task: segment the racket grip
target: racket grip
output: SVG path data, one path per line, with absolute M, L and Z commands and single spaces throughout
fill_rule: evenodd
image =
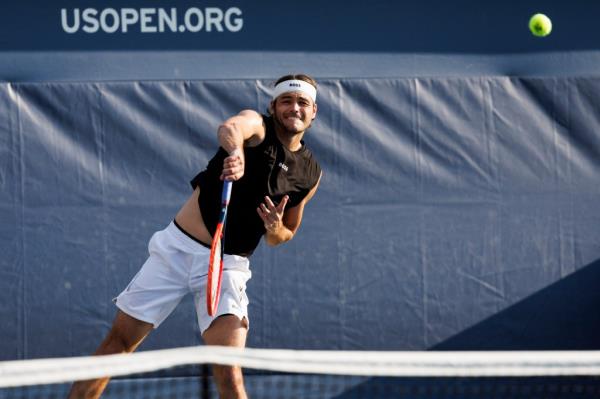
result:
M 232 181 L 225 180 L 223 184 L 222 200 L 222 204 L 224 205 L 228 204 L 230 199 L 232 187 Z

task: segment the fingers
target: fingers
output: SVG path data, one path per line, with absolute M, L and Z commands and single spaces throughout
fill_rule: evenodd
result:
M 268 196 L 265 196 L 265 202 L 269 211 L 272 212 L 282 215 L 289 198 L 286 194 L 283 198 L 277 206 L 276 206 Z
M 272 211 L 276 211 L 275 205 L 274 204 L 270 198 L 271 197 L 265 196 L 265 203 L 266 203 L 269 210 Z
M 220 177 L 221 180 L 228 180 L 235 181 L 240 179 L 244 174 L 244 160 L 243 156 L 240 152 L 236 152 L 231 155 L 225 158 L 223 162 L 223 169 L 222 173 Z
M 265 198 L 265 203 L 260 204 L 257 211 L 264 224 L 266 230 L 273 231 L 277 229 L 282 223 L 283 216 L 285 207 L 289 198 L 287 194 L 277 206 L 276 206 L 271 199 L 267 195 Z
M 256 207 L 257 212 L 264 223 L 266 224 L 269 222 L 268 217 L 268 210 L 262 209 L 264 208 L 264 204 L 261 204 L 257 209 Z
M 289 199 L 289 196 L 286 195 L 280 202 L 277 207 L 277 212 L 283 214 L 285 207 Z
M 269 209 L 268 205 L 266 205 L 263 203 L 262 205 L 261 203 L 257 209 L 258 213 L 265 225 L 266 226 L 272 224 L 278 220 L 278 216 L 275 210 L 274 209 L 276 208 Z
M 257 212 L 262 220 L 265 228 L 268 231 L 272 231 L 276 230 L 280 222 L 280 221 L 276 214 L 272 213 L 265 204 L 261 204 L 257 209 Z

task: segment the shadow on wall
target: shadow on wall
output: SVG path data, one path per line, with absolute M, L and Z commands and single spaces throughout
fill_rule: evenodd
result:
M 600 314 L 598 310 L 600 305 L 600 259 L 592 263 L 506 309 L 430 348 L 432 350 L 600 350 Z
M 600 259 L 491 317 L 434 346 L 431 350 L 600 350 L 600 311 Z M 434 398 L 477 397 L 483 393 L 496 395 L 500 394 L 516 398 L 529 398 L 535 392 L 549 397 L 572 398 L 596 398 L 600 389 L 600 379 L 593 377 L 478 378 L 418 378 L 414 377 L 400 378 L 374 377 L 354 386 L 334 398 L 347 399 L 363 397 L 376 398 L 403 397 Z M 576 386 L 586 386 L 586 391 L 576 391 Z

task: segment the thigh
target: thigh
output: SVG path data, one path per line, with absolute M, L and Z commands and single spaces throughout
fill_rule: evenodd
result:
M 114 301 L 119 309 L 136 319 L 153 324 L 155 329 L 165 320 L 189 291 L 188 283 L 189 267 L 188 254 L 176 246 L 171 237 L 164 231 L 154 235 L 149 245 L 150 253 L 148 258 L 140 270 L 125 289 Z
M 250 271 L 224 270 L 222 277 L 221 290 L 219 303 L 216 312 L 216 317 L 208 315 L 206 302 L 207 288 L 207 279 L 205 275 L 195 292 L 195 304 L 199 327 L 202 334 L 221 316 L 229 315 L 233 315 L 237 316 L 238 320 L 243 320 L 247 329 L 248 326 L 248 298 L 246 294 L 246 283 L 250 279 L 251 275 Z

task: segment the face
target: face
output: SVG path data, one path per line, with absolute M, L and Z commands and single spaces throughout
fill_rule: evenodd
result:
M 317 107 L 310 97 L 303 93 L 299 92 L 290 92 L 280 95 L 271 105 L 271 111 L 277 124 L 288 132 L 293 134 L 305 131 L 310 125 L 316 116 Z

